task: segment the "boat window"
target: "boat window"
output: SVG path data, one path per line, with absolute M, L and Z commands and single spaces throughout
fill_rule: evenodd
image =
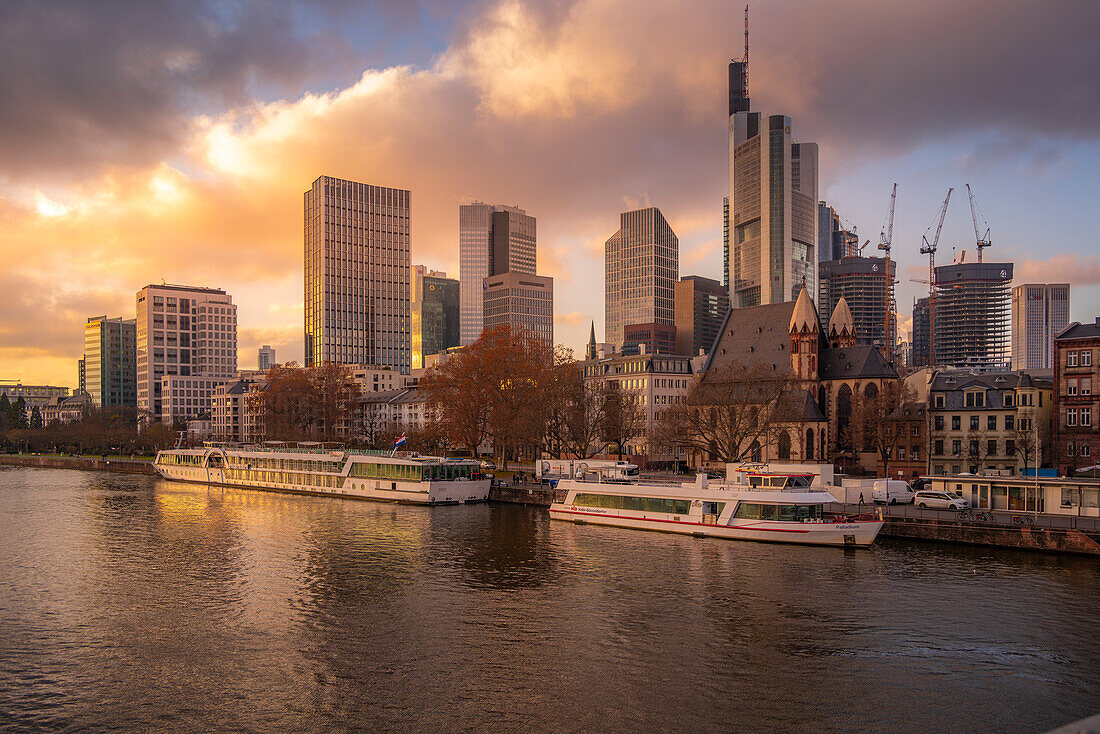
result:
M 677 514 L 687 515 L 690 511 L 690 500 L 684 500 L 660 498 L 625 497 L 621 496 L 589 493 L 578 493 L 573 501 L 573 505 L 647 512 Z
M 738 507 L 733 517 L 742 519 L 793 521 L 798 522 L 808 520 L 816 520 L 823 518 L 823 507 L 819 505 L 770 505 L 755 503 L 747 503 L 741 502 Z
M 752 487 L 759 487 L 763 485 L 763 477 L 757 476 L 749 476 L 749 485 Z

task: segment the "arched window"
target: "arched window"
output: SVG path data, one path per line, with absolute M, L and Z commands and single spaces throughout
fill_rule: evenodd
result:
M 869 399 L 877 397 L 878 390 L 875 384 L 870 382 L 866 384 L 864 391 L 864 396 Z
M 848 384 L 843 384 L 838 392 L 837 399 L 837 445 L 845 448 L 849 447 L 850 441 L 849 430 L 849 426 L 852 408 L 852 391 Z
M 778 446 L 778 458 L 781 460 L 790 460 L 791 456 L 791 439 L 789 433 L 784 430 L 779 433 L 777 442 Z
M 819 444 L 819 459 L 823 462 L 827 460 L 827 428 L 822 428 L 819 435 L 820 439 Z
M 814 460 L 814 433 L 812 428 L 808 428 L 806 431 L 805 459 L 810 460 Z
M 750 447 L 750 460 L 753 462 L 761 462 L 761 447 L 759 441 L 754 440 Z

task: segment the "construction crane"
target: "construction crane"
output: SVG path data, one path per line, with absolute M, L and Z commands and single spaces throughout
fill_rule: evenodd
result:
M 933 239 L 930 244 L 927 237 L 928 230 L 922 236 L 922 245 L 919 253 L 929 255 L 929 367 L 935 367 L 935 284 L 935 254 L 952 193 L 954 187 L 950 187 L 941 209 Z
M 883 267 L 886 280 L 885 297 L 883 342 L 884 348 L 884 357 L 888 362 L 893 362 L 896 345 L 891 338 L 890 324 L 894 306 L 894 277 L 889 271 L 897 188 L 897 184 L 895 181 L 892 191 L 888 216 L 880 235 L 879 250 L 883 251 Z
M 984 248 L 991 246 L 990 229 L 983 215 L 981 224 L 985 226 L 985 233 L 981 235 L 981 228 L 979 224 L 979 217 L 980 211 L 976 204 L 969 182 L 966 186 L 968 192 L 971 211 L 975 234 L 977 251 L 978 263 L 982 262 L 982 253 Z

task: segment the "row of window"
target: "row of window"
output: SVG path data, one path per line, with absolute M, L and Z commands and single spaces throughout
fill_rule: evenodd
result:
M 999 444 L 997 440 L 991 439 L 986 441 L 985 456 L 1015 456 L 1017 452 L 1015 440 L 1009 439 L 1005 441 L 1003 454 L 998 453 Z M 982 456 L 980 439 L 971 439 L 968 444 L 968 456 L 975 457 Z M 961 439 L 954 439 L 951 443 L 951 456 L 962 456 L 963 446 Z M 933 445 L 933 455 L 940 456 L 944 455 L 944 443 L 943 439 L 937 439 Z M 912 459 L 917 460 L 919 456 L 918 447 L 914 446 Z M 899 455 L 899 459 L 904 459 L 904 455 Z
M 1092 426 L 1092 409 L 1087 406 L 1082 408 L 1067 408 L 1066 413 L 1066 426 L 1077 426 L 1088 427 Z
M 797 522 L 823 519 L 823 505 L 780 505 L 740 502 L 733 517 L 740 519 L 771 520 Z
M 1067 351 L 1067 367 L 1086 366 L 1092 366 L 1091 351 L 1089 350 L 1082 350 L 1078 351 Z
M 1004 430 L 1015 430 L 1016 422 L 1014 415 L 1005 415 L 1003 420 Z M 937 415 L 933 417 L 934 430 L 939 431 L 943 431 L 945 426 L 945 417 L 942 415 Z M 974 415 L 969 417 L 969 430 L 974 431 L 981 430 L 980 425 L 980 416 Z M 986 418 L 986 430 L 997 430 L 997 415 L 988 415 Z M 951 430 L 956 431 L 962 430 L 961 425 L 962 416 L 954 415 L 951 418 Z M 915 428 L 914 435 L 917 435 Z
M 578 493 L 573 502 L 574 506 L 584 506 L 647 512 L 655 512 L 684 515 L 690 512 L 690 500 L 635 497 L 600 494 Z

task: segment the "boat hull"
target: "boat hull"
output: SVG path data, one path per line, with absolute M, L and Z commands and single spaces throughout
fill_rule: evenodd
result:
M 738 521 L 743 524 L 725 525 L 659 518 L 629 516 L 587 511 L 585 509 L 556 504 L 550 507 L 551 519 L 587 524 L 596 524 L 634 529 L 676 533 L 701 537 L 843 547 L 870 547 L 884 523 L 878 520 L 870 521 L 804 523 L 769 521 Z

